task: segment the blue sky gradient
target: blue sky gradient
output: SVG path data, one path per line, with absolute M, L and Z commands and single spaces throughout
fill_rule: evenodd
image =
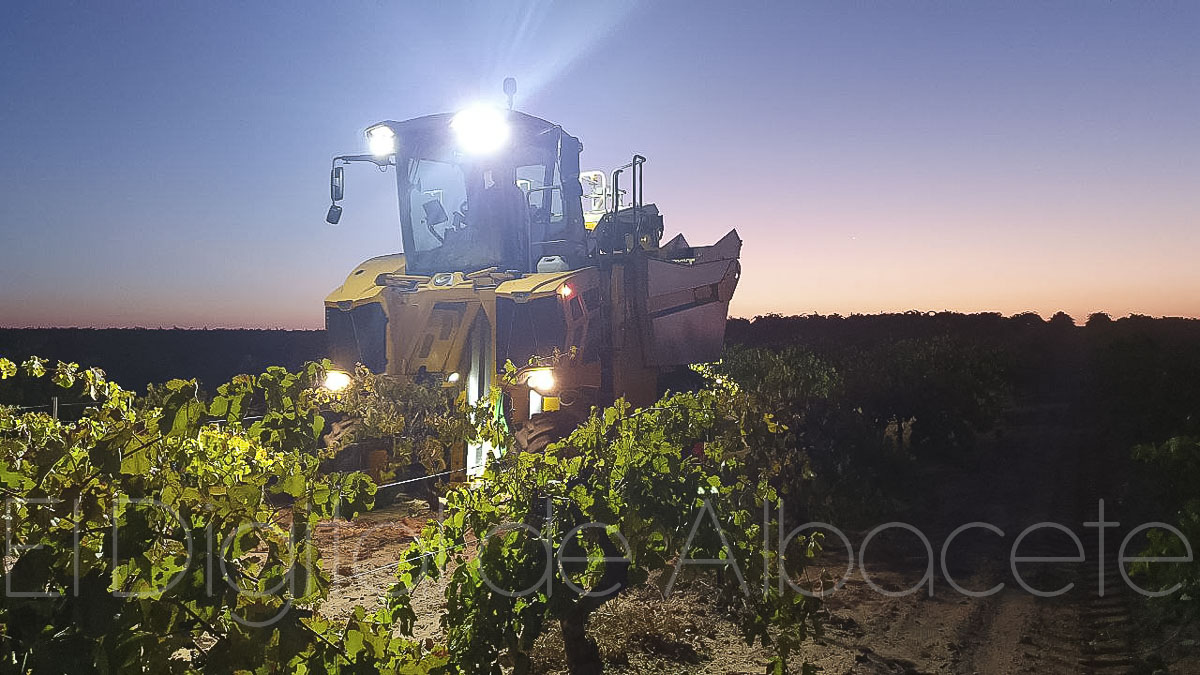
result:
M 523 2 L 425 6 L 420 3 L 36 3 L 0 4 L 0 305 L 0 325 L 321 327 L 323 298 L 361 259 L 399 249 L 393 182 L 370 167 L 350 167 L 342 225 L 324 225 L 330 156 L 365 150 L 361 131 L 372 122 L 456 109 L 476 101 L 502 102 L 501 79 L 518 78 L 517 108 L 561 123 L 584 141 L 584 167 L 610 169 L 636 152 L 647 155 L 646 190 L 665 214 L 668 236 L 681 230 L 695 243 L 711 242 L 734 226 L 744 238 L 743 275 L 733 314 L 932 310 L 1141 314 L 1200 315 L 1200 4 L 1188 2 L 899 2 L 889 3 Z

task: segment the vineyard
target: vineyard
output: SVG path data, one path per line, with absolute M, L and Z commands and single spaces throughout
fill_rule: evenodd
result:
M 652 407 L 596 407 L 578 427 L 540 453 L 519 453 L 494 399 L 470 406 L 454 387 L 387 380 L 360 369 L 348 390 L 334 394 L 319 387 L 327 362 L 292 371 L 274 367 L 221 384 L 175 379 L 136 394 L 108 380 L 101 369 L 36 358 L 1 359 L 0 452 L 0 493 L 5 498 L 7 537 L 0 616 L 0 672 L 364 672 L 445 673 L 756 672 L 954 672 L 1047 657 L 1062 645 L 1038 643 L 1038 621 L 1072 622 L 1069 630 L 1091 631 L 1076 605 L 1048 604 L 1031 614 L 1006 595 L 989 606 L 942 600 L 950 574 L 984 589 L 994 581 L 989 543 L 964 537 L 963 560 L 943 558 L 926 603 L 895 590 L 922 586 L 921 551 L 901 534 L 879 536 L 868 559 L 869 526 L 894 520 L 913 524 L 940 544 L 958 524 L 990 515 L 1011 538 L 1036 517 L 1074 515 L 1096 487 L 1150 495 L 1172 507 L 1124 514 L 1171 522 L 1189 536 L 1200 535 L 1197 477 L 1195 334 L 1127 320 L 1078 327 L 1013 320 L 948 330 L 934 317 L 900 317 L 868 339 L 846 321 L 768 317 L 727 349 L 721 362 L 696 367 Z M 1144 618 L 1145 630 L 1188 629 L 1198 575 L 1193 564 L 1165 567 L 1140 564 L 1132 577 L 1149 589 L 1184 589 L 1160 601 L 1121 605 Z M 483 476 L 468 478 L 443 461 L 449 447 L 484 442 L 492 453 Z M 1075 451 L 1103 434 L 1107 445 L 1091 448 L 1123 471 L 1075 469 Z M 1158 556 L 1184 556 L 1180 540 L 1154 530 L 1140 547 Z M 987 632 L 1012 620 L 1021 655 L 997 651 Z M 842 578 L 856 547 L 876 578 Z M 1155 665 L 1132 646 L 1153 636 L 1122 637 L 1128 665 Z M 944 635 L 937 643 L 903 637 L 911 622 Z M 1064 472 L 1079 474 L 1069 488 L 1036 482 Z M 375 464 L 352 452 L 365 446 L 386 457 Z M 850 535 L 845 544 L 827 529 L 804 525 L 836 524 Z M 51 394 L 64 401 L 56 416 L 40 404 Z M 1094 658 L 1078 639 L 1079 662 Z M 1016 509 L 1018 488 L 1033 496 Z M 867 593 L 877 582 L 894 594 Z

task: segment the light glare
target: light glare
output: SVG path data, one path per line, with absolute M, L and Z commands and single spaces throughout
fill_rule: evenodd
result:
M 396 139 L 394 131 L 389 127 L 385 125 L 380 125 L 367 130 L 368 147 L 372 155 L 378 158 L 386 157 L 396 152 Z
M 555 377 L 550 369 L 533 370 L 530 374 L 527 381 L 528 386 L 544 394 L 554 388 L 555 384 Z
M 509 141 L 510 129 L 503 111 L 492 107 L 476 106 L 461 111 L 455 115 L 450 125 L 456 134 L 459 145 L 465 152 L 473 154 L 489 154 L 502 148 Z
M 349 373 L 342 371 L 327 371 L 323 387 L 331 392 L 339 392 L 345 390 L 351 383 L 352 379 Z

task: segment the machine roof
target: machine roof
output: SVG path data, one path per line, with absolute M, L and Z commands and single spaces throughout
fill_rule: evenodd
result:
M 410 138 L 419 137 L 426 139 L 442 138 L 446 136 L 451 122 L 457 113 L 447 112 L 428 115 L 402 121 L 387 120 L 379 123 L 388 125 L 398 136 Z M 564 131 L 560 125 L 548 121 L 519 111 L 505 111 L 514 136 L 522 137 L 525 141 L 536 141 L 536 137 L 543 134 L 550 138 L 557 139 L 559 134 L 576 142 L 579 140 Z

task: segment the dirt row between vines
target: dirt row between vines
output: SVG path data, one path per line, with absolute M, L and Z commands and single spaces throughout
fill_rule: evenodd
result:
M 919 583 L 930 559 L 914 535 L 894 528 L 874 536 L 864 560 L 869 579 L 856 562 L 854 574 L 825 603 L 824 634 L 806 643 L 801 658 L 822 668 L 823 673 L 1113 673 L 1143 670 L 1131 624 L 1130 601 L 1115 566 L 1115 549 L 1126 529 L 1109 530 L 1104 566 L 1106 596 L 1097 596 L 1101 564 L 1097 557 L 1096 529 L 1082 524 L 1096 519 L 1096 500 L 1105 497 L 1109 520 L 1121 520 L 1122 499 L 1109 456 L 1096 454 L 1097 440 L 1073 423 L 1073 415 L 1066 404 L 1045 404 L 1010 410 L 998 433 L 956 464 L 939 466 L 920 476 L 914 493 L 924 497 L 880 521 L 908 522 L 925 534 L 934 549 L 934 589 L 892 596 Z M 701 574 L 666 599 L 653 590 L 640 590 L 604 605 L 590 626 L 612 673 L 762 674 L 770 656 L 762 647 L 745 645 L 732 621 L 721 615 L 711 600 L 711 580 Z M 336 582 L 320 612 L 335 619 L 347 616 L 357 604 L 372 609 L 392 582 L 395 562 L 429 516 L 428 509 L 413 501 L 370 513 L 350 523 L 321 525 L 316 537 Z M 1020 588 L 1009 567 L 1009 552 L 1016 537 L 1028 526 L 1045 521 L 1060 523 L 1081 537 L 1088 560 L 1081 564 L 1023 563 L 1020 572 L 1031 587 L 1050 591 L 1070 582 L 1076 586 L 1059 598 L 1040 598 Z M 416 589 L 417 637 L 438 639 L 445 586 L 426 582 Z M 1075 545 L 1062 532 L 1043 530 L 1029 536 L 1019 547 L 1024 556 L 1075 556 Z M 955 590 L 941 572 L 940 550 L 949 533 L 972 520 L 999 526 L 1004 536 L 976 528 L 957 535 L 946 561 L 953 580 L 966 590 L 983 591 L 1004 582 L 1004 589 L 988 597 L 970 597 Z M 844 546 L 832 536 L 808 572 L 840 577 L 847 567 Z M 542 673 L 562 672 L 561 643 L 553 629 L 535 647 L 535 661 Z M 857 558 L 868 530 L 847 532 Z

